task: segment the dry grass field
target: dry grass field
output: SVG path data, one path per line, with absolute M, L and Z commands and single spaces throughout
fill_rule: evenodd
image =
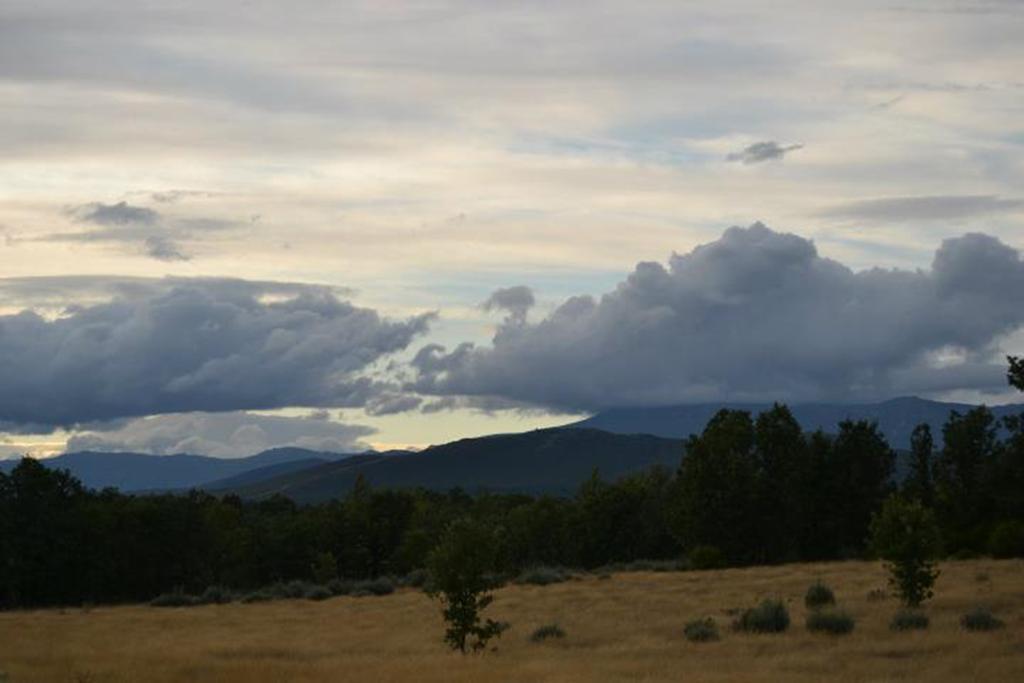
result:
M 517 586 L 500 590 L 489 615 L 512 623 L 493 652 L 468 657 L 449 653 L 441 642 L 442 625 L 438 607 L 420 592 L 406 590 L 387 597 L 337 598 L 324 602 L 288 601 L 176 609 L 137 606 L 0 613 L 0 669 L 11 683 L 41 681 L 182 683 L 193 680 L 232 683 L 351 681 L 479 682 L 700 681 L 826 681 L 838 683 L 860 681 L 983 681 L 990 683 L 1024 681 L 1024 562 L 979 560 L 946 563 L 928 612 L 933 623 L 927 632 L 892 633 L 887 622 L 898 607 L 894 599 L 870 600 L 867 593 L 885 585 L 884 573 L 876 563 L 854 562 L 684 573 L 624 573 L 605 580 L 593 577 L 547 587 Z M 849 636 L 813 635 L 805 630 L 802 597 L 807 585 L 819 577 L 835 589 L 839 603 L 857 618 L 856 630 Z M 784 635 L 745 635 L 728 630 L 731 609 L 749 606 L 764 597 L 780 597 L 789 602 L 793 624 Z M 960 630 L 958 616 L 977 603 L 991 607 L 1008 625 L 1000 631 L 973 634 Z M 686 620 L 713 615 L 723 627 L 721 641 L 704 644 L 689 643 L 681 632 Z M 553 621 L 565 628 L 567 638 L 536 644 L 528 639 L 534 628 Z

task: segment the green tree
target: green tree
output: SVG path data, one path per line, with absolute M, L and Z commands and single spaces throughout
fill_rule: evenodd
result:
M 443 607 L 443 616 L 447 626 L 444 639 L 450 647 L 463 653 L 482 650 L 490 639 L 501 634 L 504 625 L 490 619 L 482 619 L 481 612 L 493 602 L 491 591 L 497 586 L 491 574 L 496 564 L 498 543 L 494 529 L 474 520 L 464 518 L 451 523 L 428 559 L 429 578 L 427 592 L 432 597 L 440 600 Z
M 846 420 L 840 423 L 839 432 L 833 441 L 828 466 L 828 484 L 831 496 L 830 513 L 834 518 L 835 541 L 842 556 L 857 553 L 862 549 L 872 514 L 891 491 L 891 480 L 895 459 L 895 455 L 875 422 Z
M 939 572 L 934 561 L 941 549 L 939 531 L 933 513 L 916 500 L 910 501 L 894 495 L 887 499 L 880 510 L 872 518 L 870 529 L 871 534 L 870 543 L 874 552 L 884 560 L 890 576 L 890 585 L 898 592 L 906 607 L 916 607 L 933 595 L 933 587 Z
M 730 563 L 748 563 L 754 560 L 759 551 L 759 524 L 756 512 L 756 469 L 753 451 L 754 443 L 754 429 L 749 412 L 723 409 L 712 418 L 700 436 L 692 436 L 687 440 L 670 512 L 671 530 L 685 550 L 701 546 L 715 546 L 723 552 Z
M 1024 392 L 1024 358 L 1009 356 L 1007 358 L 1009 363 L 1008 380 L 1010 385 Z
M 985 406 L 979 406 L 962 415 L 953 410 L 943 429 L 944 444 L 937 461 L 935 474 L 937 505 L 942 525 L 953 550 L 966 549 L 977 552 L 983 549 L 994 502 L 991 494 L 992 472 L 998 462 L 1001 448 L 994 416 Z
M 915 427 L 911 436 L 911 451 L 910 470 L 904 482 L 904 493 L 909 497 L 920 501 L 926 506 L 930 507 L 934 501 L 934 488 L 932 475 L 934 446 L 930 426 L 925 422 Z
M 756 514 L 760 523 L 759 539 L 761 547 L 758 553 L 760 561 L 792 560 L 799 556 L 803 533 L 794 533 L 807 514 L 809 454 L 807 442 L 800 425 L 787 407 L 776 403 L 772 408 L 759 414 L 755 423 L 755 444 L 754 455 L 757 468 L 758 510 Z

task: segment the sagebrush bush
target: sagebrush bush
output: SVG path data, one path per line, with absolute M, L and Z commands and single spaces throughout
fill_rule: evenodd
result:
M 531 634 L 530 639 L 533 642 L 541 642 L 550 639 L 560 639 L 566 636 L 565 631 L 557 624 L 548 624 L 538 628 Z
M 571 573 L 560 567 L 538 566 L 527 569 L 520 573 L 515 582 L 521 584 L 544 586 L 567 581 L 571 579 Z
M 688 563 L 694 569 L 701 570 L 714 569 L 724 567 L 726 563 L 724 555 L 720 549 L 714 546 L 706 545 L 703 545 L 694 547 L 688 554 Z
M 245 594 L 240 600 L 242 603 L 249 604 L 261 602 L 265 602 L 273 600 L 275 596 L 266 589 L 262 589 Z
M 806 628 L 812 632 L 840 635 L 847 634 L 853 631 L 855 624 L 853 617 L 844 611 L 830 608 L 826 609 L 817 609 L 809 613 L 806 620 Z
M 755 633 L 778 633 L 786 631 L 789 627 L 790 621 L 788 610 L 782 602 L 777 600 L 765 600 L 756 607 L 745 610 L 733 625 L 736 630 Z
M 830 605 L 834 605 L 836 601 L 834 593 L 830 587 L 819 580 L 810 586 L 805 594 L 804 603 L 807 608 L 812 609 Z
M 1004 627 L 1005 623 L 993 615 L 989 609 L 984 607 L 977 607 L 972 610 L 961 617 L 960 622 L 961 626 L 966 630 L 971 631 L 990 631 L 1000 629 Z
M 717 625 L 713 618 L 708 617 L 688 622 L 684 628 L 684 634 L 687 639 L 692 642 L 707 642 L 719 640 L 719 633 Z
M 195 596 L 187 594 L 179 590 L 168 593 L 162 594 L 151 600 L 149 604 L 154 607 L 190 607 L 199 604 L 198 600 Z
M 416 588 L 421 588 L 427 583 L 428 575 L 425 569 L 415 569 L 407 574 L 398 581 L 400 586 Z
M 683 559 L 673 559 L 671 560 L 638 560 L 626 563 L 620 566 L 623 571 L 638 571 L 667 572 L 684 571 L 691 568 L 690 561 Z
M 200 604 L 227 604 L 233 602 L 236 598 L 235 594 L 230 590 L 222 586 L 210 586 L 198 597 L 197 602 Z
M 326 586 L 334 596 L 348 595 L 352 593 L 354 586 L 354 582 L 347 580 L 339 579 L 335 579 L 328 582 Z
M 920 610 L 904 609 L 896 613 L 890 623 L 890 629 L 896 631 L 923 630 L 928 628 L 930 621 L 928 616 Z
M 285 583 L 276 584 L 271 588 L 277 596 L 281 598 L 294 599 L 300 599 L 304 598 L 306 593 L 316 585 L 306 581 L 295 580 Z
M 314 585 L 308 589 L 304 595 L 305 600 L 319 601 L 326 600 L 334 596 L 333 594 L 326 586 Z
M 368 595 L 381 596 L 390 594 L 395 591 L 395 585 L 393 580 L 388 577 L 379 577 L 374 579 L 358 582 L 353 586 L 352 595 Z

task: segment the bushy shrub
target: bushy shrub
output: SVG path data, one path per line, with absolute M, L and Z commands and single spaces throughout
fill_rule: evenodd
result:
M 335 579 L 328 582 L 326 586 L 334 596 L 348 595 L 352 593 L 354 586 L 354 582 L 347 580 L 339 579 Z
M 295 599 L 301 599 L 316 585 L 306 581 L 295 580 L 281 584 L 275 584 L 274 589 L 277 594 L 282 598 Z
M 669 560 L 637 560 L 619 565 L 613 567 L 622 571 L 636 571 L 667 572 L 684 571 L 691 568 L 689 560 L 683 559 L 671 559 Z
M 692 642 L 707 642 L 719 640 L 719 632 L 715 620 L 709 616 L 707 618 L 691 621 L 686 624 L 684 628 L 684 634 L 687 639 Z
M 806 620 L 806 628 L 812 632 L 840 635 L 847 634 L 853 631 L 855 622 L 852 616 L 842 610 L 830 609 L 817 609 L 809 613 Z
M 835 604 L 835 595 L 831 588 L 822 582 L 818 581 L 809 586 L 804 599 L 805 606 L 809 609 L 813 609 Z
M 989 551 L 994 557 L 1004 559 L 1018 557 L 1024 557 L 1024 522 L 1012 520 L 999 523 L 993 530 L 989 538 Z
M 240 600 L 243 603 L 248 604 L 271 601 L 275 596 L 269 591 L 265 589 L 254 591 L 244 595 Z
M 718 547 L 707 545 L 701 545 L 693 548 L 688 554 L 688 560 L 689 564 L 693 569 L 700 570 L 716 569 L 724 567 L 726 563 L 724 554 Z
M 398 582 L 400 586 L 416 588 L 422 588 L 426 583 L 428 575 L 425 569 L 416 569 L 403 576 Z
M 538 566 L 524 570 L 516 579 L 515 583 L 522 584 L 544 586 L 567 581 L 571 579 L 571 574 L 564 569 L 559 567 Z
M 890 629 L 896 631 L 923 630 L 928 628 L 930 621 L 928 616 L 920 610 L 904 609 L 896 613 L 890 623 Z
M 380 596 L 391 594 L 395 591 L 395 585 L 393 580 L 388 577 L 379 577 L 374 579 L 356 582 L 353 586 L 351 594 L 355 596 L 365 596 L 367 595 Z
M 538 628 L 530 635 L 530 640 L 535 643 L 550 639 L 560 639 L 566 636 L 565 631 L 557 624 L 548 624 Z
M 198 597 L 197 602 L 200 604 L 227 604 L 233 602 L 236 598 L 235 594 L 230 590 L 222 586 L 215 586 L 210 586 Z
M 179 590 L 168 593 L 162 594 L 151 600 L 149 604 L 154 607 L 190 607 L 199 604 L 198 599 L 194 596 L 187 594 Z
M 1006 626 L 1004 622 L 993 615 L 989 609 L 982 607 L 977 607 L 972 610 L 961 617 L 960 622 L 961 626 L 968 631 L 990 631 L 1000 629 Z
M 333 597 L 333 594 L 326 586 L 314 585 L 308 589 L 304 595 L 304 599 L 315 601 L 322 601 Z
M 741 631 L 756 633 L 780 633 L 788 629 L 790 622 L 788 610 L 782 602 L 777 600 L 765 600 L 756 607 L 745 610 L 734 624 L 734 628 Z

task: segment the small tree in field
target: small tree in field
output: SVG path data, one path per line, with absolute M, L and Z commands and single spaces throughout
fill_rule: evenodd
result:
M 490 592 L 497 586 L 489 574 L 494 568 L 497 552 L 497 545 L 493 529 L 475 521 L 464 519 L 452 523 L 428 558 L 429 581 L 427 587 L 427 594 L 441 601 L 446 624 L 445 641 L 450 647 L 463 653 L 482 650 L 492 637 L 500 636 L 505 626 L 490 619 L 482 620 L 481 613 L 494 599 Z
M 933 595 L 933 586 L 939 574 L 934 561 L 940 550 L 940 537 L 933 513 L 918 501 L 908 501 L 893 495 L 885 501 L 881 509 L 873 517 L 870 528 L 872 549 L 886 562 L 886 567 L 890 574 L 889 583 L 908 607 L 916 607 Z

